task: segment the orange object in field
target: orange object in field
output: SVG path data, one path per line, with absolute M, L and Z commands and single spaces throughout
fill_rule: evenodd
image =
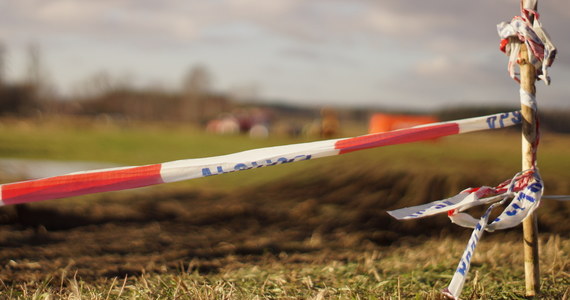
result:
M 403 115 L 387 114 L 377 113 L 372 115 L 369 125 L 369 133 L 374 133 L 385 132 L 426 124 L 437 122 L 439 121 L 436 117 L 428 115 Z

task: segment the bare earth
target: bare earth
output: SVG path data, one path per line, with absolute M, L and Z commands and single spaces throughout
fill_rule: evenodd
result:
M 362 171 L 349 174 L 316 177 L 311 180 L 292 180 L 261 187 L 243 189 L 229 193 L 217 193 L 187 190 L 160 192 L 151 188 L 131 193 L 110 193 L 83 205 L 60 205 L 58 200 L 26 205 L 0 207 L 0 278 L 6 285 L 71 275 L 86 281 L 153 273 L 178 272 L 182 270 L 197 270 L 202 273 L 216 272 L 222 267 L 230 265 L 256 264 L 260 258 L 291 261 L 324 259 L 323 252 L 331 259 L 348 253 L 392 245 L 404 237 L 433 236 L 452 233 L 467 237 L 470 231 L 451 225 L 445 216 L 438 216 L 418 221 L 398 222 L 386 214 L 386 210 L 444 198 L 461 189 L 478 184 L 469 179 L 406 173 L 379 174 L 371 171 Z M 545 202 L 541 209 L 539 226 L 542 232 L 558 233 L 566 238 L 570 230 L 570 223 L 563 220 L 570 214 L 570 205 L 553 201 Z

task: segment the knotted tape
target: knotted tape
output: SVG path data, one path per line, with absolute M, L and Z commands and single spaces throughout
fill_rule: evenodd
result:
M 497 230 L 510 228 L 518 225 L 539 206 L 544 187 L 542 180 L 537 169 L 533 168 L 516 174 L 512 179 L 503 182 L 495 187 L 484 186 L 476 188 L 469 188 L 450 198 L 412 207 L 404 208 L 387 212 L 398 220 L 425 217 L 440 213 L 447 212 L 448 216 L 452 222 L 460 226 L 474 229 L 469 241 L 449 285 L 443 292 L 446 296 L 457 300 L 462 291 L 475 249 L 484 231 L 491 232 Z M 492 203 L 478 220 L 464 211 L 473 207 Z M 489 215 L 495 207 L 506 203 L 510 199 L 511 201 L 499 216 L 489 223 Z
M 523 5 L 521 2 L 521 16 L 515 16 L 510 23 L 502 22 L 497 25 L 498 34 L 501 38 L 500 50 L 509 55 L 508 67 L 508 71 L 511 77 L 518 82 L 520 81 L 515 70 L 519 56 L 521 43 L 526 43 L 528 50 L 528 61 L 534 65 L 537 71 L 537 78 L 544 81 L 546 85 L 550 85 L 550 80 L 547 70 L 552 64 L 555 58 L 557 52 L 556 48 L 551 41 L 549 36 L 543 28 L 539 20 L 539 14 L 531 7 L 535 6 L 536 0 L 532 0 Z

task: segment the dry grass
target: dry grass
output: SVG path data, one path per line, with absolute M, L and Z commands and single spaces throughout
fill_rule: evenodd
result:
M 345 249 L 333 252 L 321 252 L 308 261 L 300 254 L 263 255 L 257 264 L 227 268 L 216 274 L 203 274 L 183 268 L 176 274 L 144 274 L 140 277 L 126 278 L 115 278 L 95 283 L 80 282 L 73 277 L 56 279 L 38 283 L 25 283 L 15 286 L 4 286 L 1 297 L 13 299 L 441 299 L 440 291 L 447 285 L 466 241 L 447 237 L 427 239 L 423 242 L 401 240 L 397 245 L 360 252 L 356 252 Z M 474 257 L 471 273 L 462 295 L 463 299 L 524 299 L 524 279 L 522 261 L 522 245 L 512 233 L 489 236 L 481 242 Z M 570 292 L 570 240 L 556 236 L 542 237 L 541 243 L 542 293 L 540 299 L 567 299 Z M 298 255 L 298 263 L 284 263 L 283 257 L 290 255 Z

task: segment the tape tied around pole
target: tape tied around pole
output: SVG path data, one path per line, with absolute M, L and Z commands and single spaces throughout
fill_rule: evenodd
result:
M 530 107 L 533 111 L 537 111 L 537 105 L 536 96 L 532 94 L 521 88 L 519 90 L 520 96 L 520 100 L 521 104 Z
M 534 168 L 517 173 L 512 179 L 503 182 L 495 187 L 484 186 L 476 188 L 469 188 L 462 191 L 457 195 L 450 198 L 421 205 L 388 211 L 390 215 L 399 220 L 421 218 L 440 213 L 447 213 L 451 222 L 463 227 L 474 229 L 449 285 L 442 293 L 453 299 L 458 299 L 463 288 L 470 267 L 471 259 L 475 253 L 476 247 L 482 236 L 484 231 L 492 232 L 496 230 L 511 228 L 517 226 L 528 216 L 534 212 L 540 203 L 544 188 L 538 169 Z M 465 212 L 468 208 L 492 203 L 481 217 L 477 219 Z M 494 208 L 505 203 L 510 199 L 512 199 L 499 216 L 489 223 L 489 215 Z
M 509 56 L 508 65 L 508 72 L 511 78 L 520 83 L 520 81 L 515 70 L 519 58 L 520 48 L 520 43 L 525 43 L 529 50 L 527 60 L 535 66 L 537 74 L 535 76 L 539 79 L 544 81 L 547 86 L 551 81 L 548 73 L 548 69 L 553 63 L 556 57 L 557 51 L 548 34 L 542 27 L 540 22 L 538 13 L 528 6 L 533 3 L 521 4 L 521 16 L 516 16 L 509 22 L 502 22 L 497 25 L 498 34 L 501 39 L 500 49 Z

